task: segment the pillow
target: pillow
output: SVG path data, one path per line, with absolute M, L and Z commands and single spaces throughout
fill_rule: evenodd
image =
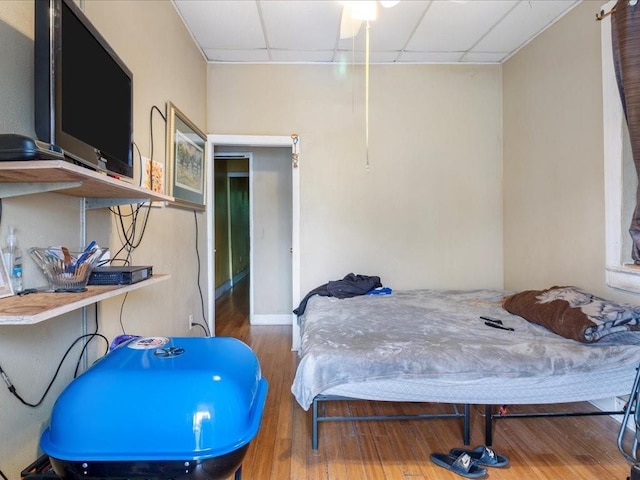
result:
M 594 296 L 575 287 L 555 286 L 544 290 L 529 290 L 520 292 L 504 298 L 502 305 L 509 312 L 520 316 L 533 323 L 539 324 L 564 337 L 587 343 L 595 342 L 605 336 L 616 332 L 640 329 L 640 307 L 631 305 L 619 304 Z

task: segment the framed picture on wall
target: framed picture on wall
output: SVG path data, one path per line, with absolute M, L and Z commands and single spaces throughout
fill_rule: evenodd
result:
M 167 102 L 167 144 L 169 175 L 168 186 L 170 190 L 169 194 L 175 198 L 174 206 L 202 210 L 206 209 L 206 146 L 207 142 L 205 134 L 200 130 L 172 103 Z

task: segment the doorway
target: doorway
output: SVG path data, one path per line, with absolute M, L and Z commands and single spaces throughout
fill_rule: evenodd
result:
M 213 170 L 214 174 L 214 215 L 216 259 L 215 264 L 215 295 L 216 301 L 223 294 L 233 288 L 241 281 L 247 278 L 250 272 L 250 200 L 249 169 L 250 155 L 239 153 L 214 152 Z M 246 288 L 247 297 L 250 291 Z
M 250 277 L 254 277 L 250 287 L 252 301 L 250 318 L 252 324 L 291 324 L 295 333 L 297 328 L 292 311 L 300 300 L 299 239 L 299 174 L 296 162 L 295 169 L 292 164 L 292 153 L 294 148 L 298 157 L 300 150 L 297 137 L 294 145 L 292 137 L 272 136 L 209 135 L 209 159 L 212 163 L 217 152 L 234 150 L 245 154 L 253 150 L 249 163 L 250 204 L 252 211 L 250 220 L 252 235 L 251 242 Z M 280 156 L 279 165 L 286 165 L 288 176 L 285 181 L 288 185 L 287 195 L 290 199 L 287 217 L 290 227 L 288 233 L 286 253 L 287 261 L 283 261 L 282 252 L 275 255 L 260 255 L 261 248 L 273 242 L 269 213 L 262 208 L 272 205 L 272 199 L 257 202 L 255 196 L 260 194 L 262 187 L 272 187 L 279 183 L 275 190 L 282 192 L 283 175 L 273 175 L 268 166 L 264 171 L 259 167 L 269 164 L 269 158 L 274 159 L 278 150 Z M 207 228 L 207 246 L 209 251 L 207 268 L 209 292 L 208 301 L 208 315 L 211 331 L 215 332 L 215 253 L 215 227 L 213 219 L 214 188 L 213 173 L 209 177 Z M 285 288 L 287 293 L 287 305 L 285 309 L 274 310 L 276 297 L 268 288 L 278 286 Z M 294 349 L 298 343 L 297 334 L 293 334 Z M 263 160 L 257 160 L 255 153 L 258 150 Z M 287 277 L 281 277 L 285 269 L 288 273 Z M 282 238 L 274 244 L 283 245 Z M 262 292 L 266 288 L 267 295 Z

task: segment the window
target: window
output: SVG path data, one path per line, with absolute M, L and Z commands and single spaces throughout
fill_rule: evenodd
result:
M 631 151 L 631 146 L 620 99 L 613 64 L 613 57 L 611 43 L 611 24 L 610 15 L 601 20 L 601 34 L 603 89 L 603 110 L 605 185 L 605 231 L 606 253 L 606 282 L 608 286 L 633 292 L 640 293 L 640 265 L 634 265 L 631 256 L 632 241 L 628 232 L 630 221 L 636 202 L 635 196 L 637 179 Z M 601 7 L 608 13 L 615 4 L 614 0 Z

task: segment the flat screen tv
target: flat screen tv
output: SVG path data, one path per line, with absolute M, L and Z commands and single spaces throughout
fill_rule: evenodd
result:
M 87 18 L 73 0 L 35 0 L 34 56 L 35 60 L 35 128 L 37 137 L 42 141 L 60 146 L 69 160 L 115 176 L 133 177 L 132 130 L 132 73 Z

